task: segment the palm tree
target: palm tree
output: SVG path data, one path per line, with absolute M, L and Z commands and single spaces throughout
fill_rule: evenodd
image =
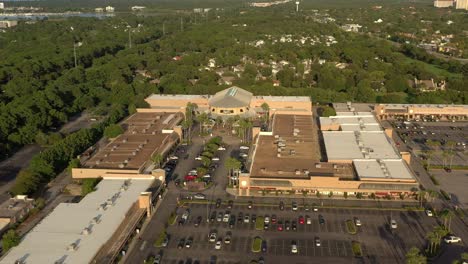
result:
M 455 156 L 455 152 L 453 150 L 449 150 L 448 153 L 449 158 L 450 162 L 449 164 L 449 168 L 452 168 L 453 158 Z
M 441 217 L 444 221 L 444 225 L 447 231 L 451 232 L 451 222 L 453 215 L 454 215 L 452 211 L 448 209 L 444 209 L 441 213 Z
M 163 162 L 163 156 L 159 153 L 154 154 L 151 158 L 151 161 L 155 163 L 155 165 L 159 168 L 161 165 L 162 160 Z
M 191 131 L 193 123 L 194 117 L 194 113 L 197 108 L 198 110 L 198 105 L 194 103 L 188 102 L 185 111 L 185 117 L 186 125 L 188 129 L 188 141 L 192 140 L 191 139 Z
M 242 165 L 242 163 L 238 160 L 235 158 L 229 157 L 225 162 L 225 166 L 229 171 L 230 174 L 229 175 L 230 181 L 232 177 L 233 175 L 234 177 L 234 172 L 238 172 Z
M 430 254 L 432 255 L 439 240 L 437 234 L 434 232 L 428 232 L 426 236 L 426 237 L 428 240 L 428 244 L 429 248 L 428 249 Z
M 268 104 L 266 102 L 262 104 L 261 107 L 264 112 L 265 117 L 265 121 L 268 125 L 269 121 L 269 112 L 270 108 Z
M 199 123 L 200 127 L 200 133 L 204 134 L 204 126 L 207 122 L 209 119 L 208 114 L 206 113 L 201 113 L 201 114 L 196 117 L 198 118 L 196 118 Z
M 427 262 L 426 257 L 421 254 L 419 249 L 415 247 L 413 247 L 407 252 L 406 257 L 406 263 L 409 264 L 426 264 Z
M 216 116 L 215 123 L 216 123 L 218 130 L 219 128 L 219 127 L 222 123 L 223 125 L 223 120 L 219 115 L 217 118 Z
M 235 121 L 234 117 L 230 117 L 226 120 L 226 124 L 227 124 L 229 129 L 229 133 L 228 133 L 229 135 L 232 130 L 232 127 Z
M 428 150 L 424 151 L 424 152 L 427 159 L 427 170 L 431 169 L 430 168 L 430 162 L 434 153 L 435 152 L 431 150 Z
M 434 202 L 432 201 L 439 196 L 439 194 L 437 191 L 433 190 L 429 190 L 431 189 L 427 190 L 426 191 L 430 199 L 430 202 Z
M 449 150 L 445 150 L 442 152 L 443 162 L 443 167 L 446 167 L 447 163 L 447 159 L 450 155 Z

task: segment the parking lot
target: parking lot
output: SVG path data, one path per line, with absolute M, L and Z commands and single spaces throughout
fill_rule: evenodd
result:
M 328 209 L 320 208 L 318 212 L 311 211 L 292 211 L 287 205 L 283 212 L 278 207 L 264 206 L 256 206 L 252 209 L 248 209 L 246 205 L 236 205 L 230 210 L 224 205 L 217 209 L 213 204 L 192 204 L 187 207 L 179 209 L 179 216 L 189 208 L 190 214 L 186 224 L 170 226 L 167 231 L 170 236 L 168 247 L 163 249 L 163 257 L 164 263 L 184 263 L 188 259 L 202 263 L 209 263 L 210 258 L 215 256 L 217 263 L 247 263 L 253 259 L 264 258 L 266 263 L 279 263 L 283 260 L 290 263 L 317 263 L 325 261 L 329 263 L 349 263 L 350 261 L 368 263 L 400 263 L 404 261 L 405 252 L 412 246 L 424 247 L 426 233 L 436 225 L 436 219 L 426 216 L 423 212 L 385 211 L 366 209 Z M 255 223 L 251 221 L 252 215 L 258 216 L 276 216 L 276 223 L 270 222 L 268 230 L 256 230 Z M 231 244 L 222 244 L 220 249 L 215 249 L 215 243 L 209 242 L 208 237 L 211 232 L 217 232 L 217 238 L 224 238 L 228 232 L 232 232 Z M 354 235 L 348 233 L 345 221 L 356 217 L 361 220 L 362 225 Z M 266 243 L 266 252 L 252 253 L 252 240 L 259 235 Z M 354 257 L 351 244 L 352 240 L 361 242 L 364 258 L 358 259 Z M 231 229 L 228 223 L 216 219 L 220 212 L 223 216 L 227 210 L 229 215 L 235 215 L 235 224 Z M 193 238 L 193 245 L 189 248 L 178 249 L 179 240 Z M 287 220 L 290 224 L 290 230 L 278 231 L 278 223 L 285 224 Z M 311 222 L 302 224 L 298 222 L 298 216 L 310 217 Z M 298 253 L 291 253 L 291 241 L 297 242 Z M 398 228 L 391 230 L 389 224 L 391 219 L 397 220 Z M 194 223 L 200 215 L 202 220 L 199 226 L 195 227 Z M 215 215 L 214 221 L 207 223 L 207 216 Z M 319 224 L 319 214 L 323 217 L 325 223 Z M 244 222 L 245 215 L 249 215 L 249 223 Z M 244 215 L 242 219 L 237 219 L 240 212 Z M 297 230 L 292 229 L 292 222 L 296 224 Z M 320 245 L 315 244 L 316 238 L 320 239 Z
M 454 170 L 449 173 L 443 170 L 431 170 L 430 173 L 435 176 L 435 177 L 440 184 L 440 188 L 442 189 L 451 195 L 452 203 L 460 207 L 464 208 L 468 208 L 468 194 L 466 190 L 466 186 L 468 186 L 468 171 L 464 170 Z
M 427 141 L 430 140 L 440 142 L 440 146 L 431 158 L 431 164 L 436 165 L 449 165 L 449 157 L 444 158 L 442 154 L 444 150 L 448 150 L 452 148 L 446 142 L 453 141 L 456 145 L 452 147 L 455 155 L 451 159 L 452 165 L 465 165 L 468 163 L 465 153 L 468 135 L 468 125 L 464 122 L 459 122 L 455 123 L 449 122 L 393 122 L 393 126 L 395 130 L 401 137 L 409 148 L 426 158 L 420 152 L 429 148 Z

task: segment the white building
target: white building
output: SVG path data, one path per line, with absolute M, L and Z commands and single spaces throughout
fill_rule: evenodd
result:
M 435 0 L 434 3 L 434 7 L 440 8 L 444 8 L 453 6 L 454 2 L 454 0 Z
M 0 2 L 0 9 L 4 9 L 4 3 Z
M 108 6 L 105 8 L 106 12 L 114 12 L 115 8 L 114 10 L 114 7 L 110 6 Z
M 95 12 L 97 13 L 101 13 L 104 12 L 104 8 L 95 8 Z
M 145 9 L 147 7 L 143 6 L 132 6 L 131 9 L 133 11 L 141 11 Z
M 456 9 L 463 9 L 468 10 L 468 0 L 457 0 L 456 3 Z

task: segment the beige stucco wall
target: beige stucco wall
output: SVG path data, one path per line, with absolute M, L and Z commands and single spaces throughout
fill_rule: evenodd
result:
M 267 103 L 269 106 L 270 110 L 281 109 L 299 109 L 306 110 L 302 112 L 312 112 L 312 104 L 309 100 L 309 102 L 295 101 L 276 101 L 266 100 L 263 98 L 252 98 L 250 105 L 252 109 L 252 107 L 256 107 L 260 108 L 263 103 Z
M 320 128 L 323 131 L 337 131 L 341 130 L 340 124 L 336 123 L 332 124 L 321 125 Z
M 81 178 L 93 178 L 104 177 L 108 175 L 114 174 L 121 175 L 125 175 L 125 177 L 130 178 L 134 177 L 139 174 L 138 170 L 129 170 L 111 169 L 79 168 L 73 168 L 72 171 L 72 178 L 80 179 Z
M 207 109 L 208 105 L 208 98 L 196 98 L 186 99 L 182 98 L 178 99 L 165 99 L 163 98 L 155 99 L 148 98 L 144 100 L 151 106 L 149 107 L 156 107 L 161 108 L 166 107 L 170 108 L 179 107 L 184 109 L 187 105 L 188 102 L 197 104 L 199 108 L 206 107 Z
M 247 113 L 249 110 L 249 108 L 247 107 L 229 108 L 225 107 L 211 107 L 210 110 L 211 113 L 219 115 L 231 115 L 229 116 L 241 115 Z M 229 110 L 234 112 L 232 113 L 222 113 L 223 110 Z

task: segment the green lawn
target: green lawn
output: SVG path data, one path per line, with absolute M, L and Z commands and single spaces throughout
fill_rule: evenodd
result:
M 255 226 L 256 230 L 264 230 L 264 217 L 260 216 L 259 217 L 258 216 L 256 220 L 256 224 Z
M 261 249 L 262 239 L 259 237 L 257 237 L 253 240 L 252 245 L 252 252 L 256 253 L 261 251 Z
M 357 232 L 356 227 L 353 221 L 351 220 L 347 220 L 346 222 L 347 230 L 349 234 L 356 234 Z
M 154 246 L 157 247 L 162 247 L 162 244 L 165 239 L 166 239 L 167 235 L 166 231 L 164 230 L 162 231 L 154 243 Z
M 169 218 L 168 220 L 168 224 L 170 225 L 174 225 L 176 221 L 178 216 L 176 215 L 178 214 L 172 213 Z
M 362 249 L 360 243 L 361 242 L 353 241 L 352 242 L 352 249 L 354 256 L 358 257 L 362 257 L 363 253 L 362 255 Z
M 406 64 L 415 63 L 422 65 L 425 70 L 432 73 L 433 74 L 439 76 L 444 76 L 450 78 L 462 78 L 462 74 L 458 73 L 452 73 L 444 69 L 443 69 L 436 65 L 434 65 L 424 62 L 406 57 L 404 57 L 405 61 Z

